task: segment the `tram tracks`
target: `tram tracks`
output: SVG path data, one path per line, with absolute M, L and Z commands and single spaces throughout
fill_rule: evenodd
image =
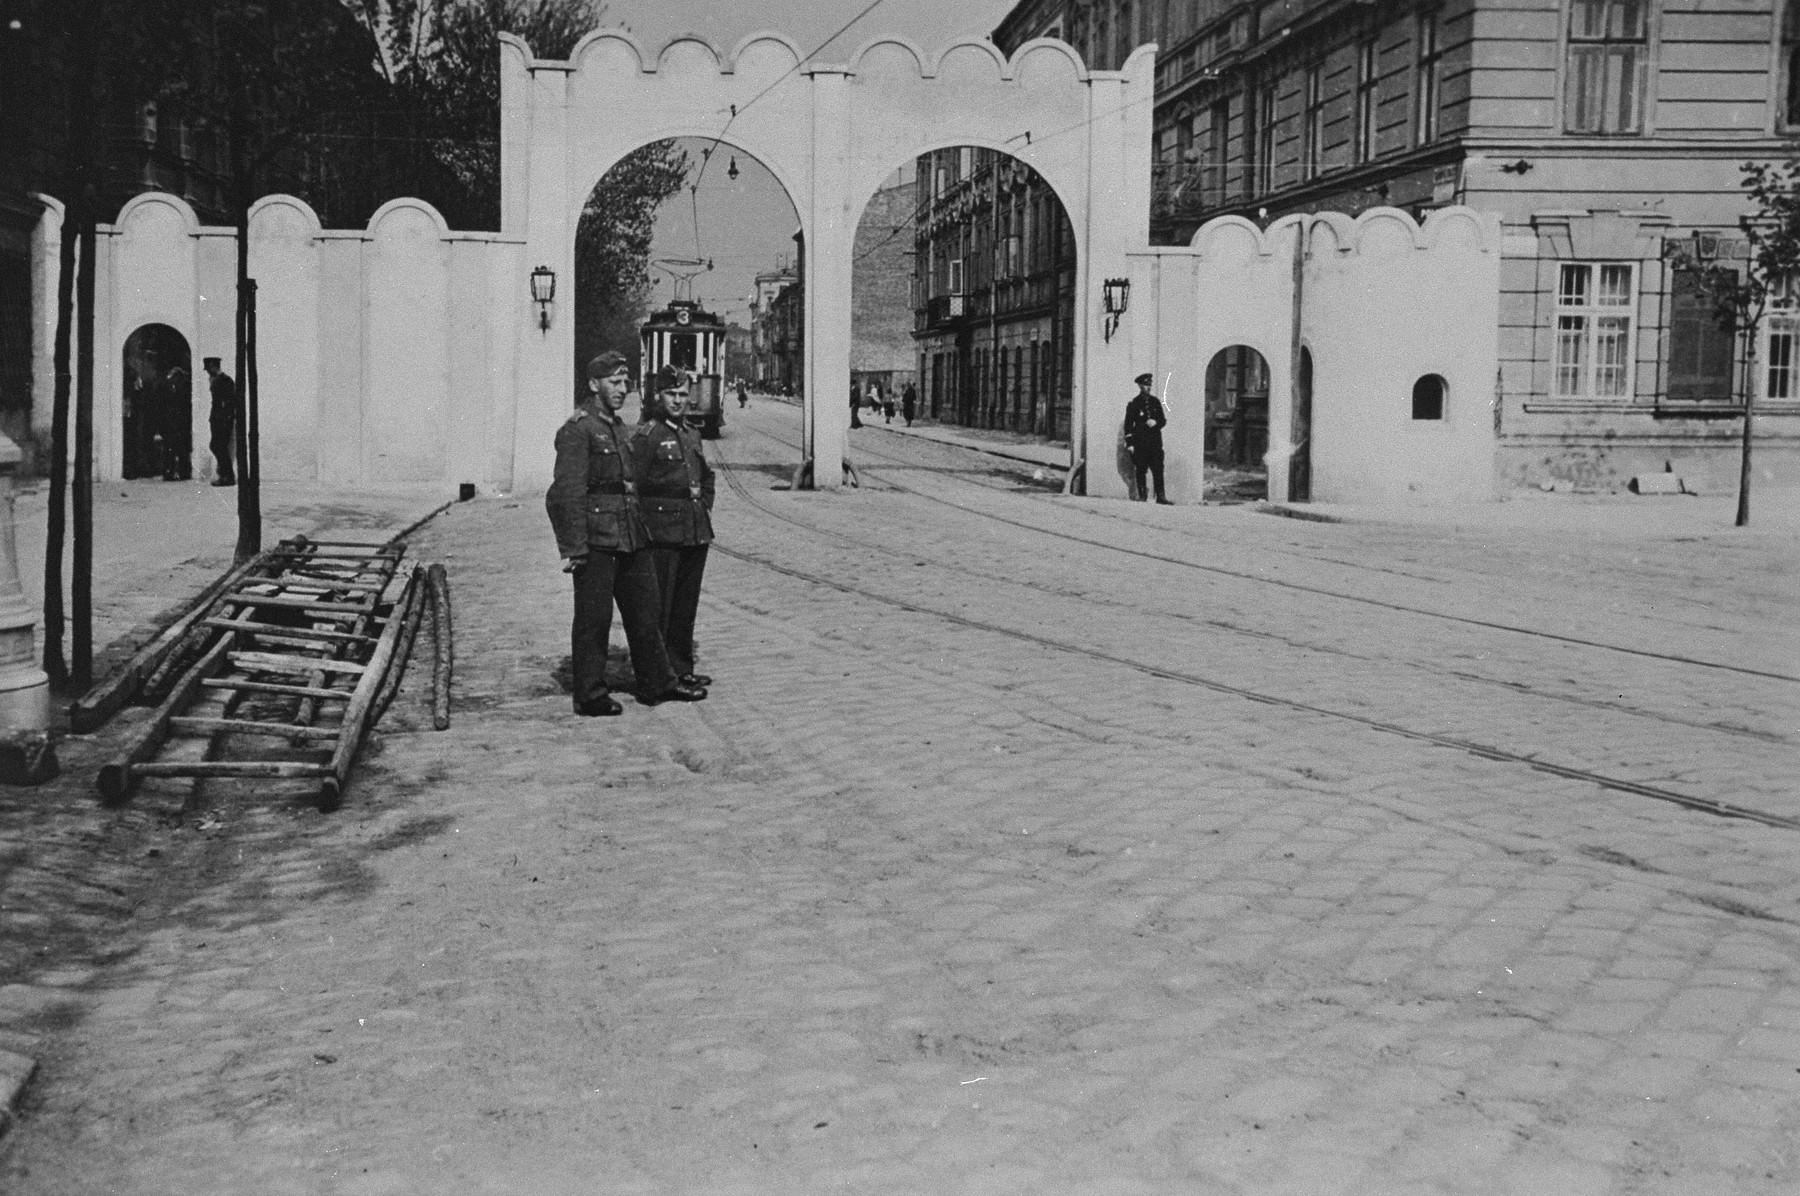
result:
M 981 510 L 927 492 L 885 475 L 883 483 L 925 500 L 977 517 L 1058 539 L 1186 569 L 1483 629 L 1680 665 L 1704 668 L 1799 685 L 1800 676 L 1674 653 L 1656 651 L 1490 620 L 1480 619 L 1281 578 L 1265 576 L 1094 539 Z M 998 493 L 1012 493 L 1010 489 L 975 480 L 962 472 L 932 471 Z M 790 450 L 799 452 L 799 446 L 761 429 L 753 430 Z M 879 457 L 897 465 L 911 466 L 885 454 L 859 449 L 864 457 Z M 862 473 L 889 472 L 885 466 L 863 464 Z
M 1540 773 L 1702 812 L 1800 831 L 1800 818 L 1741 804 L 1689 793 L 1544 758 L 1540 755 L 1264 691 L 1189 670 L 1146 662 L 1126 655 L 966 615 L 715 543 L 715 549 L 733 558 L 811 584 L 970 629 L 996 634 L 1052 651 L 1074 655 L 1250 701 L 1343 722 L 1497 762 L 1522 766 Z M 740 469 L 715 442 L 715 456 L 733 492 L 760 513 L 816 536 L 840 540 L 918 564 L 917 553 L 896 550 L 798 519 L 758 498 L 740 477 Z M 1589 704 L 1626 717 L 1647 719 L 1714 733 L 1735 734 L 1785 745 L 1786 739 L 1752 730 L 1672 718 L 1665 715 L 1544 692 L 1511 683 L 1450 672 L 1449 676 L 1501 686 L 1529 697 Z M 1652 653 L 1500 624 L 1491 624 L 1397 604 L 1374 602 L 1377 606 L 1587 646 L 1651 657 L 1672 663 L 1729 669 L 1735 666 Z M 1052 537 L 1103 548 L 1115 546 L 974 509 L 883 478 L 885 484 L 960 511 Z M 1256 582 L 1273 580 L 1120 547 L 1123 552 Z M 1362 602 L 1360 597 L 1296 583 L 1275 582 L 1291 588 Z M 936 567 L 969 576 L 980 576 L 978 570 L 934 560 Z M 1085 602 L 1106 602 L 1089 595 L 1060 592 L 1057 596 Z M 791 443 L 758 428 L 752 430 L 791 450 Z M 1006 583 L 1057 593 L 1015 577 Z M 1334 651 L 1328 648 L 1290 644 L 1300 651 Z M 1799 679 L 1738 669 L 1779 681 Z M 1262 633 L 1226 625 L 1220 629 L 1251 635 Z

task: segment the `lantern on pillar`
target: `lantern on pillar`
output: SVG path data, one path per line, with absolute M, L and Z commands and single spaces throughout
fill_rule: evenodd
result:
M 1103 307 L 1106 317 L 1104 339 L 1109 342 L 1121 318 L 1128 308 L 1130 285 L 1129 278 L 1108 278 L 1103 285 Z
M 539 312 L 540 329 L 546 333 L 551 325 L 551 309 L 554 301 L 556 280 L 554 271 L 547 266 L 541 265 L 533 270 L 530 276 L 530 289 L 533 302 L 538 306 Z

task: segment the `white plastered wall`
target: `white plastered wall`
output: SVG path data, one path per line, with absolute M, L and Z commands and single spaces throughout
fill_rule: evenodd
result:
M 1453 207 L 1432 213 L 1422 228 L 1396 209 L 1375 209 L 1355 219 L 1336 213 L 1283 217 L 1264 229 L 1240 217 L 1222 217 L 1200 228 L 1187 246 L 1131 254 L 1132 303 L 1114 340 L 1130 344 L 1136 372 L 1153 371 L 1170 410 L 1164 445 L 1170 497 L 1177 502 L 1199 501 L 1203 480 L 1206 371 L 1215 354 L 1232 345 L 1246 345 L 1264 356 L 1269 372 L 1269 498 L 1287 500 L 1292 442 L 1296 238 L 1305 236 L 1299 300 L 1301 343 L 1312 355 L 1311 497 L 1314 501 L 1352 503 L 1484 499 L 1492 497 L 1494 446 L 1490 405 L 1497 365 L 1499 225 L 1496 215 Z M 1090 399 L 1095 447 L 1089 493 L 1124 495 L 1124 459 L 1115 457 L 1126 404 L 1135 388 L 1114 385 Z M 1449 399 L 1441 422 L 1411 419 L 1412 384 L 1430 372 L 1449 382 Z
M 451 233 L 435 210 L 418 200 L 399 199 L 382 206 L 363 230 L 325 230 L 303 200 L 280 195 L 262 198 L 251 208 L 249 267 L 258 285 L 259 423 L 263 477 L 270 481 L 326 481 L 365 486 L 442 481 L 504 491 L 512 488 L 514 340 L 509 328 L 515 287 L 522 289 L 520 244 L 500 234 Z M 216 355 L 233 371 L 236 244 L 234 229 L 200 226 L 188 204 L 172 194 L 146 193 L 125 204 L 115 222 L 98 229 L 94 439 L 96 477 L 117 479 L 122 466 L 124 344 L 133 331 L 151 323 L 167 324 L 186 338 L 192 356 L 194 465 L 208 472 L 210 389 L 200 361 Z M 55 295 L 53 256 L 39 275 L 38 291 Z

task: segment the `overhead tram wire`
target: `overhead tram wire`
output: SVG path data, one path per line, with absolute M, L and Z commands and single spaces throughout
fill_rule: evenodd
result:
M 727 119 L 719 134 L 714 137 L 712 146 L 703 157 L 701 170 L 695 181 L 696 188 L 704 175 L 712 152 L 716 150 L 736 118 L 762 99 L 881 4 L 885 0 L 872 0 L 869 4 L 772 82 L 741 106 L 732 105 Z

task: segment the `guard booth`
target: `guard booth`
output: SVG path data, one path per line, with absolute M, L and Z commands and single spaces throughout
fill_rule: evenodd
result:
M 641 363 L 646 407 L 656 372 L 666 365 L 686 370 L 690 376 L 692 409 L 702 414 L 702 438 L 718 439 L 723 425 L 723 368 L 726 334 L 723 320 L 694 300 L 676 299 L 665 308 L 651 313 L 641 328 Z

